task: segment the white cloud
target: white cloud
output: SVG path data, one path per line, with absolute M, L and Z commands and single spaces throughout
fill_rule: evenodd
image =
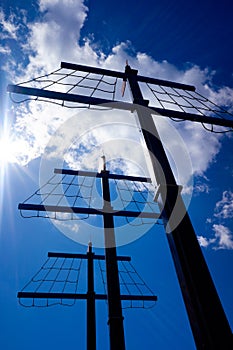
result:
M 27 67 L 28 76 L 34 72 L 34 75 L 41 70 L 54 70 L 54 68 L 59 66 L 61 60 L 71 60 L 75 62 L 79 61 L 83 57 L 84 61 L 86 58 L 86 63 L 93 61 L 91 57 L 92 55 L 94 59 L 97 55 L 85 46 L 81 49 L 78 43 L 79 43 L 80 35 L 80 31 L 84 23 L 88 10 L 83 1 L 69 0 L 70 1 L 62 0 L 39 0 L 39 9 L 41 13 L 40 19 L 35 22 L 29 24 L 29 34 L 25 48 L 27 51 L 31 52 L 29 59 L 30 63 Z
M 121 161 L 123 171 L 128 174 L 135 175 L 144 174 L 149 175 L 146 171 L 146 167 L 143 150 L 141 146 L 141 135 L 134 121 L 133 115 L 129 112 L 120 113 L 116 110 L 104 111 L 97 111 L 85 110 L 67 119 L 50 139 L 46 153 L 44 157 L 49 161 L 54 161 L 58 159 L 64 158 L 67 164 L 74 169 L 80 168 L 81 169 L 98 170 L 100 157 L 105 154 L 107 160 L 111 165 L 111 172 L 120 160 L 124 159 L 125 163 Z
M 197 237 L 199 242 L 200 246 L 205 248 L 210 247 L 215 250 L 224 249 L 233 249 L 233 236 L 229 228 L 221 224 L 213 224 L 214 237 L 212 238 L 208 238 L 201 235 Z
M 215 233 L 215 237 L 218 244 L 218 247 L 215 249 L 233 249 L 233 238 L 230 230 L 226 226 L 219 224 L 214 224 L 213 227 L 213 229 Z
M 10 55 L 11 54 L 11 50 L 9 46 L 7 45 L 0 45 L 0 54 Z
M 208 93 L 209 97 L 210 100 L 215 102 L 218 105 L 224 106 L 229 112 L 233 113 L 233 103 L 232 105 L 233 97 L 233 89 L 232 89 L 228 87 L 223 87 L 221 88 L 217 91 L 212 90 L 208 85 L 205 85 L 205 89 Z
M 209 246 L 210 242 L 206 237 L 202 236 L 198 236 L 197 239 L 198 237 L 198 241 L 201 247 L 205 247 L 205 248 Z
M 5 68 L 17 82 L 29 79 L 53 71 L 59 67 L 61 61 L 65 61 L 123 71 L 127 59 L 132 68 L 139 70 L 139 74 L 164 79 L 171 80 L 196 86 L 198 91 L 217 104 L 227 106 L 231 109 L 233 105 L 233 90 L 228 87 L 223 87 L 217 91 L 211 87 L 211 81 L 215 72 L 191 64 L 184 69 L 180 69 L 166 61 L 158 62 L 145 53 L 140 52 L 131 54 L 134 50 L 132 44 L 128 41 L 119 43 L 113 47 L 111 53 L 106 55 L 92 42 L 93 38 L 80 41 L 80 33 L 88 14 L 88 9 L 85 5 L 84 0 L 40 0 L 38 18 L 33 22 L 28 23 L 25 13 L 11 14 L 7 19 L 4 13 L 0 9 L 0 22 L 2 30 L 1 39 L 8 40 L 0 48 L 0 53 L 6 55 L 12 53 L 11 58 L 7 57 Z M 97 123 L 86 118 L 89 112 L 85 112 L 85 117 L 81 114 L 77 119 L 80 138 L 76 144 L 71 143 L 70 152 L 66 154 L 66 161 L 72 168 L 93 169 L 98 169 L 98 159 L 104 152 L 113 169 L 120 164 L 124 172 L 133 175 L 146 171 L 145 158 L 143 152 L 138 147 L 140 138 L 138 129 L 134 123 L 135 130 L 132 134 L 132 126 L 123 125 L 127 118 L 117 114 L 111 118 L 104 112 L 98 120 L 104 125 L 100 128 Z M 12 127 L 12 148 L 18 163 L 24 165 L 43 154 L 45 148 L 55 131 L 78 111 L 72 110 L 45 103 L 31 102 L 20 106 L 15 115 L 17 119 Z M 183 139 L 192 162 L 192 168 L 191 175 L 198 175 L 203 179 L 206 171 L 217 155 L 221 147 L 221 135 L 206 132 L 200 124 L 189 122 L 175 123 L 171 122 L 176 128 Z M 214 234 L 210 239 L 200 235 L 198 239 L 201 246 L 216 249 L 233 249 L 233 242 L 230 229 L 217 220 L 232 218 L 233 214 L 233 193 L 225 190 L 221 201 L 217 202 L 214 218 L 211 222 Z M 163 117 L 155 116 L 154 119 L 157 124 L 168 150 L 176 148 L 178 154 L 180 145 L 174 143 L 174 139 L 166 134 L 166 124 L 162 122 Z M 182 192 L 192 193 L 192 186 L 189 182 L 189 178 L 182 176 L 187 163 L 180 152 L 179 164 L 183 164 L 181 174 L 177 174 L 176 163 L 174 169 L 181 185 L 188 185 Z M 51 158 L 63 150 L 64 137 L 62 133 L 58 133 L 53 139 L 56 147 L 50 153 Z M 17 41 L 26 63 L 14 54 L 14 48 L 8 43 L 13 40 Z M 208 184 L 200 181 L 195 186 L 196 192 L 209 192 Z M 79 146 L 86 151 L 81 153 Z M 74 140 L 68 138 L 66 142 Z M 91 129 L 90 124 L 96 127 Z M 77 223 L 75 230 L 79 227 Z
M 222 199 L 216 203 L 215 207 L 214 212 L 213 218 L 208 218 L 206 222 L 212 225 L 212 229 L 214 233 L 214 237 L 208 238 L 202 236 L 198 236 L 198 239 L 201 246 L 207 248 L 205 247 L 211 246 L 214 250 L 221 249 L 233 249 L 233 236 L 231 230 L 225 225 L 230 221 L 227 221 L 233 217 L 233 193 L 230 191 L 224 191 L 222 195 Z M 224 220 L 224 225 L 223 223 Z
M 29 31 L 21 40 L 21 46 L 28 59 L 27 67 L 22 67 L 21 61 L 9 63 L 8 68 L 15 72 L 18 81 L 35 77 L 46 72 L 50 72 L 59 67 L 61 61 L 68 61 L 82 64 L 100 66 L 111 69 L 124 69 L 126 59 L 128 59 L 131 67 L 140 70 L 140 74 L 197 85 L 200 91 L 212 96 L 220 103 L 225 101 L 232 102 L 232 89 L 223 89 L 214 93 L 207 84 L 211 79 L 213 73 L 206 69 L 202 70 L 197 66 L 190 65 L 187 69 L 180 70 L 173 65 L 166 61 L 158 62 L 146 54 L 140 52 L 131 57 L 129 53 L 132 46 L 130 42 L 122 42 L 112 48 L 112 52 L 107 56 L 93 45 L 90 40 L 85 39 L 83 44 L 80 44 L 80 32 L 85 23 L 88 13 L 88 9 L 85 5 L 83 0 L 39 0 L 39 17 L 28 25 L 24 13 L 23 24 L 28 26 Z M 26 145 L 18 155 L 18 159 L 21 164 L 25 164 L 31 160 L 41 155 L 49 139 L 54 132 L 74 111 L 69 111 L 53 105 L 30 103 L 28 107 L 18 110 L 16 123 L 13 127 L 15 143 L 25 140 Z M 193 168 L 192 173 L 203 175 L 219 151 L 221 145 L 220 136 L 213 134 L 207 134 L 201 126 L 190 122 L 176 124 L 177 129 L 183 138 L 191 158 Z M 18 29 L 16 17 L 12 15 L 6 23 L 4 14 L 1 10 L 1 17 L 6 32 L 15 38 Z M 104 139 L 109 132 L 104 129 L 97 136 L 93 134 L 93 140 L 100 140 L 100 136 Z M 109 158 L 110 151 L 115 152 L 114 148 L 109 147 Z M 206 191 L 207 187 L 198 188 Z
M 6 20 L 5 15 L 2 9 L 0 9 L 0 19 L 1 33 L 0 35 L 1 39 L 12 39 L 16 40 L 17 38 L 17 32 L 19 28 L 19 25 L 17 25 L 15 19 L 16 19 L 16 15 L 15 14 L 11 14 Z
M 233 192 L 229 191 L 224 191 L 222 197 L 221 201 L 220 201 L 216 203 L 215 212 L 214 216 L 220 219 L 226 219 L 233 218 Z

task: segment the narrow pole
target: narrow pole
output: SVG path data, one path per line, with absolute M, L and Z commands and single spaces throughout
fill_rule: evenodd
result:
M 92 246 L 91 241 L 88 245 L 87 258 L 87 266 L 88 264 L 87 273 L 88 286 L 87 295 L 87 350 L 96 350 L 96 323 L 95 306 L 95 302 L 94 281 L 94 269 L 93 264 L 94 258 L 94 254 L 92 251 Z
M 173 259 L 187 312 L 197 349 L 204 349 L 208 350 L 213 349 L 232 349 L 232 333 L 207 266 L 197 239 L 195 232 L 184 204 L 182 198 L 164 149 L 151 114 L 149 110 L 143 107 L 148 105 L 148 101 L 144 100 L 137 79 L 137 71 L 132 69 L 127 65 L 125 70 L 133 98 L 133 102 L 139 106 L 135 107 L 147 147 L 150 154 L 152 164 L 157 184 L 159 184 L 161 189 L 161 202 L 160 204 L 168 241 Z
M 101 172 L 103 175 L 102 179 L 103 201 L 104 199 L 103 210 L 104 231 L 105 239 L 105 251 L 106 267 L 107 289 L 108 311 L 108 320 L 110 339 L 110 350 L 125 350 L 125 343 L 124 334 L 123 319 L 121 301 L 117 257 L 115 238 L 114 227 L 114 222 L 113 215 L 108 213 L 111 208 L 111 204 L 109 182 L 108 176 L 109 172 L 106 171 L 105 162 L 104 163 L 104 168 Z

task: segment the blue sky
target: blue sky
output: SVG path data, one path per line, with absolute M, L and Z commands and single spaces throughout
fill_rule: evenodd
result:
M 72 114 L 63 108 L 47 104 L 40 108 L 36 103 L 30 104 L 28 109 L 21 105 L 16 110 L 5 89 L 8 83 L 24 81 L 59 68 L 60 62 L 65 61 L 96 66 L 123 71 L 126 59 L 141 74 L 195 85 L 199 91 L 216 102 L 232 110 L 233 104 L 232 38 L 233 34 L 232 17 L 233 6 L 230 0 L 218 1 L 148 1 L 120 1 L 109 4 L 109 1 L 90 1 L 40 0 L 24 4 L 20 1 L 2 1 L 0 7 L 0 30 L 1 132 L 0 150 L 1 174 L 1 223 L 0 245 L 1 273 L 1 293 L 0 341 L 3 348 L 12 350 L 18 347 L 26 349 L 62 349 L 69 346 L 85 349 L 85 302 L 81 301 L 72 307 L 55 306 L 51 308 L 25 309 L 18 304 L 16 295 L 44 262 L 49 251 L 86 252 L 86 246 L 69 239 L 62 232 L 62 228 L 45 219 L 22 219 L 16 206 L 37 189 L 44 176 L 50 176 L 54 163 L 49 163 L 46 175 L 41 170 L 47 167 L 45 147 L 55 142 L 54 133 Z M 232 133 L 216 135 L 193 123 L 173 123 L 171 129 L 158 121 L 161 132 L 167 143 L 166 147 L 170 152 L 173 146 L 167 133 L 177 129 L 177 140 L 183 139 L 184 150 L 191 161 L 186 176 L 180 175 L 180 183 L 185 186 L 186 195 L 190 203 L 188 210 L 230 324 L 233 329 L 233 288 L 232 277 L 233 255 L 233 227 L 232 148 L 233 144 Z M 158 297 L 157 305 L 151 310 L 125 310 L 126 349 L 195 349 L 168 245 L 162 227 L 157 226 L 138 239 L 118 249 L 119 253 L 132 256 L 133 265 Z M 110 117 L 103 115 L 98 117 L 104 125 L 90 129 L 90 119 L 82 117 L 79 131 L 81 155 L 71 153 L 66 160 L 70 167 L 93 170 L 98 170 L 98 161 L 104 149 L 112 170 L 121 168 L 127 174 L 138 174 L 145 169 L 142 152 L 134 152 L 138 139 L 132 132 L 131 117 L 125 123 L 125 116 L 114 115 Z M 103 302 L 97 301 L 97 337 L 99 350 L 108 349 L 107 307 Z M 186 180 L 193 180 L 193 188 L 188 187 Z M 90 132 L 83 136 L 82 132 L 87 127 Z M 91 238 L 87 234 L 86 243 Z

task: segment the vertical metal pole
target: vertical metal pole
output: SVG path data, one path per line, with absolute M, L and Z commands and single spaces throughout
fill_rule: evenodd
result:
M 96 323 L 95 306 L 95 302 L 94 281 L 94 269 L 93 265 L 94 261 L 94 254 L 92 251 L 92 246 L 90 242 L 88 246 L 87 259 L 87 268 L 88 266 L 87 273 L 88 286 L 87 295 L 87 350 L 96 350 Z
M 180 285 L 195 342 L 198 349 L 232 349 L 232 333 L 207 266 L 200 247 L 194 230 L 184 204 L 177 184 L 158 133 L 149 110 L 143 107 L 148 105 L 148 101 L 144 100 L 137 79 L 137 71 L 132 69 L 127 65 L 125 70 L 133 98 L 133 102 L 139 106 L 135 107 L 139 121 L 147 147 L 150 153 L 153 169 L 157 182 L 161 188 L 161 207 L 168 240 Z
M 123 319 L 120 292 L 119 276 L 118 271 L 117 256 L 115 239 L 113 215 L 108 212 L 111 208 L 111 204 L 109 182 L 108 176 L 109 172 L 105 170 L 101 171 L 102 175 L 103 173 L 102 182 L 103 198 L 104 202 L 103 209 L 104 231 L 105 237 L 105 250 L 106 268 L 107 288 L 108 310 L 108 314 L 109 318 L 108 321 L 110 336 L 110 350 L 125 350 L 125 343 L 124 334 Z

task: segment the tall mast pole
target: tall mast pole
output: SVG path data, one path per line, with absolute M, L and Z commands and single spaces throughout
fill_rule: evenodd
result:
M 94 281 L 94 254 L 92 251 L 92 245 L 90 241 L 88 245 L 87 258 L 87 278 L 88 282 L 87 299 L 87 350 L 96 350 L 96 323 L 95 302 Z
M 177 184 L 155 125 L 151 113 L 147 107 L 149 101 L 144 100 L 137 79 L 137 71 L 132 69 L 127 63 L 125 71 L 126 75 L 131 91 L 137 114 L 142 131 L 150 156 L 157 184 L 161 187 L 161 200 L 160 205 L 168 241 L 179 281 L 183 297 L 197 349 L 220 349 L 224 344 L 224 349 L 232 349 L 232 333 L 214 285 L 191 222 L 180 194 L 180 189 Z
M 110 212 L 112 208 L 111 203 L 109 181 L 108 176 L 109 172 L 106 169 L 105 157 L 103 155 L 103 162 L 102 179 L 103 201 L 104 199 L 103 208 L 104 234 L 105 238 L 105 251 L 106 267 L 107 289 L 108 311 L 108 321 L 110 336 L 110 350 L 125 350 L 125 343 L 122 311 L 120 289 L 118 269 L 116 246 L 115 238 L 114 225 L 114 220 L 113 216 Z
M 158 85 L 195 92 L 195 86 L 186 85 L 137 75 L 137 71 L 132 69 L 127 65 L 124 73 L 110 70 L 61 62 L 61 68 L 70 69 L 123 79 L 123 94 L 125 84 L 128 79 L 134 104 L 114 100 L 112 107 L 121 110 L 136 111 L 142 131 L 150 156 L 156 181 L 160 188 L 159 203 L 168 241 L 175 266 L 188 316 L 196 344 L 198 349 L 220 349 L 224 343 L 224 349 L 233 349 L 232 333 L 204 258 L 191 222 L 180 194 L 180 187 L 176 182 L 150 111 L 144 107 L 148 106 L 149 101 L 144 100 L 138 82 Z M 119 292 L 119 281 L 115 241 L 113 215 L 136 217 L 132 211 L 113 211 L 111 205 L 108 177 L 109 173 L 106 169 L 104 161 L 104 167 L 101 174 L 104 197 L 103 214 L 105 234 L 105 246 L 109 312 L 109 318 L 111 350 L 118 350 L 125 349 L 124 343 L 123 320 Z M 106 103 L 112 103 L 112 100 L 69 93 L 63 93 L 44 89 L 30 88 L 19 85 L 8 85 L 8 91 L 16 93 L 57 100 L 74 102 L 91 105 L 98 105 Z M 200 114 L 197 107 L 197 113 L 187 113 L 183 111 L 170 110 L 166 108 L 151 107 L 154 113 L 164 116 L 233 128 L 233 123 L 232 119 L 222 117 L 216 112 L 214 117 Z M 20 203 L 19 209 L 31 210 L 69 212 L 94 214 L 98 214 L 102 211 L 92 208 L 72 207 L 48 205 L 50 206 Z M 208 111 L 212 111 L 211 107 L 206 106 Z M 48 293 L 44 293 L 42 297 L 47 297 Z M 187 107 L 193 106 L 190 102 Z M 147 217 L 152 217 L 147 213 Z

